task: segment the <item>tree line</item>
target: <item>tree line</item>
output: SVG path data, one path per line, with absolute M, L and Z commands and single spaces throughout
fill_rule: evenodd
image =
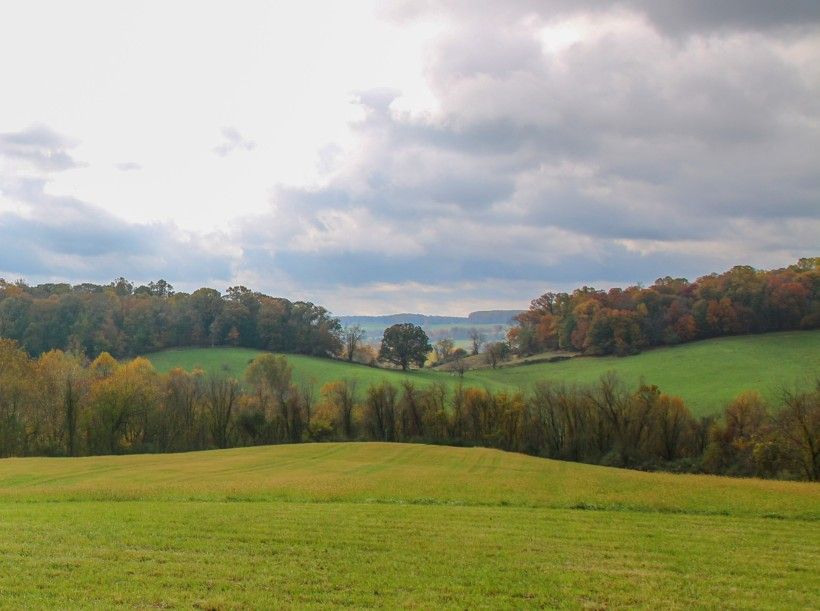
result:
M 191 293 L 175 292 L 172 286 L 163 280 L 136 287 L 122 277 L 107 285 L 83 284 L 42 284 L 31 288 L 23 282 L 9 283 L 0 279 L 0 337 L 14 339 L 30 354 L 35 356 L 54 349 L 83 353 L 91 357 L 107 352 L 117 357 L 134 356 L 169 347 L 186 346 L 238 346 L 322 356 L 337 354 L 342 350 L 340 323 L 326 309 L 312 303 L 272 297 L 238 286 L 228 288 L 225 294 L 210 288 L 201 288 Z
M 633 286 L 604 291 L 585 286 L 570 293 L 546 293 L 533 300 L 528 311 L 517 316 L 508 336 L 511 346 L 523 355 L 552 350 L 581 351 L 588 354 L 633 354 L 646 347 L 673 344 L 720 336 L 820 328 L 820 257 L 801 259 L 795 264 L 782 269 L 766 271 L 747 266 L 737 266 L 722 274 L 711 274 L 690 282 L 684 278 L 663 277 L 649 287 Z
M 370 353 L 360 326 L 345 327 L 324 308 L 313 303 L 273 297 L 239 286 L 229 287 L 224 295 L 208 287 L 189 293 L 176 292 L 164 279 L 137 287 L 121 277 L 107 285 L 86 284 L 44 284 L 32 286 L 0 280 L 0 337 L 16 340 L 32 356 L 56 349 L 83 353 L 91 357 L 106 351 L 116 357 L 134 356 L 169 347 L 230 345 L 320 356 L 340 356 L 353 360 L 356 350 L 368 352 L 359 360 L 389 362 L 404 369 L 412 364 L 423 365 L 425 358 L 402 356 L 394 348 L 402 342 L 415 342 L 428 353 L 434 348 L 416 331 L 417 325 L 394 325 L 386 331 L 379 353 Z M 711 274 L 690 282 L 684 278 L 661 277 L 650 287 L 633 286 L 604 291 L 585 286 L 570 293 L 547 293 L 532 301 L 529 309 L 516 317 L 505 342 L 489 342 L 484 349 L 493 367 L 511 351 L 524 355 L 553 350 L 581 351 L 587 354 L 633 354 L 646 347 L 679 343 L 719 336 L 820 328 L 820 258 L 805 258 L 786 268 L 766 271 L 739 265 L 722 274 Z M 473 329 L 470 335 L 475 355 L 486 339 Z M 453 350 L 440 343 L 436 348 L 445 350 L 449 359 Z
M 813 388 L 783 393 L 782 404 L 773 412 L 756 393 L 744 393 L 726 407 L 723 419 L 693 417 L 682 401 L 647 383 L 630 390 L 609 374 L 594 385 L 578 386 L 541 382 L 530 392 L 490 392 L 484 389 L 458 387 L 454 392 L 439 384 L 421 388 L 408 379 L 397 385 L 386 382 L 359 389 L 354 381 L 339 380 L 317 389 L 297 384 L 286 357 L 263 353 L 248 366 L 244 381 L 177 369 L 160 375 L 145 357 L 120 362 L 106 352 L 89 361 L 79 354 L 52 350 L 32 358 L 12 340 L 0 340 L 0 456 L 52 455 L 67 456 L 148 452 L 171 452 L 280 443 L 357 440 L 404 441 L 484 446 L 558 459 L 624 467 L 817 480 L 820 476 L 820 381 Z

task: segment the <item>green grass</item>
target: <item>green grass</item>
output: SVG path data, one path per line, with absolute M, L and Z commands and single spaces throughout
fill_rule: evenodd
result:
M 0 461 L 0 602 L 3 607 L 181 607 L 218 608 L 301 606 L 473 607 L 818 608 L 820 597 L 820 486 L 814 484 L 636 472 L 553 461 L 486 449 L 374 443 L 348 443 L 263 447 L 183 454 L 63 459 L 9 459 Z
M 287 359 L 293 367 L 295 381 L 300 384 L 308 384 L 317 388 L 329 382 L 345 379 L 357 382 L 361 390 L 386 380 L 398 385 L 403 379 L 409 379 L 422 386 L 426 386 L 436 382 L 442 382 L 455 387 L 456 381 L 453 376 L 427 369 L 423 370 L 414 370 L 406 373 L 396 370 L 375 368 L 360 364 L 351 364 L 343 361 L 292 354 L 286 354 Z M 246 348 L 189 348 L 171 349 L 146 355 L 160 372 L 166 372 L 176 366 L 188 370 L 200 368 L 209 373 L 230 376 L 242 380 L 246 369 L 252 359 L 265 352 Z
M 635 386 L 643 379 L 658 386 L 666 393 L 682 397 L 695 416 L 719 413 L 725 404 L 746 389 L 758 389 L 769 401 L 777 401 L 780 388 L 798 383 L 811 383 L 820 372 L 820 331 L 803 331 L 722 338 L 651 350 L 632 357 L 584 357 L 558 363 L 546 363 L 471 371 L 464 375 L 464 384 L 497 390 L 506 389 L 528 389 L 538 380 L 553 380 L 574 383 L 592 383 L 608 370 L 615 370 L 628 385 Z M 454 388 L 460 381 L 448 373 L 426 370 L 406 373 L 296 355 L 288 355 L 298 382 L 318 386 L 339 379 L 357 380 L 360 389 L 385 380 L 396 383 L 409 378 L 422 386 L 440 382 Z M 261 352 L 243 348 L 218 348 L 208 349 L 187 348 L 168 350 L 148 355 L 158 370 L 165 371 L 177 366 L 189 369 L 200 367 L 207 371 L 241 378 L 248 363 Z
M 753 389 L 760 391 L 768 401 L 776 402 L 783 387 L 792 387 L 796 384 L 813 384 L 815 376 L 820 375 L 820 331 L 815 330 L 720 338 L 651 350 L 631 357 L 585 357 L 557 363 L 546 363 L 494 370 L 481 370 L 473 374 L 475 379 L 527 388 L 536 379 L 562 380 L 580 383 L 592 383 L 609 370 L 615 370 L 624 382 L 634 387 L 642 379 L 660 387 L 663 392 L 682 397 L 695 415 L 704 415 L 717 412 L 728 402 L 744 390 Z

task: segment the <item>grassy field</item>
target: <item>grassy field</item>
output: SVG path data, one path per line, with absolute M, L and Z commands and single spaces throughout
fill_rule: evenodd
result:
M 592 383 L 608 370 L 615 370 L 627 384 L 635 385 L 642 379 L 657 385 L 666 393 L 682 397 L 694 414 L 706 414 L 714 411 L 746 389 L 758 389 L 768 400 L 776 401 L 783 386 L 811 383 L 820 373 L 820 330 L 720 338 L 652 350 L 630 357 L 599 357 L 579 358 L 556 363 L 546 363 L 493 370 L 481 370 L 473 373 L 474 379 L 526 388 L 536 379 L 564 380 L 581 383 Z
M 820 331 L 804 331 L 723 338 L 652 350 L 636 356 L 622 358 L 614 357 L 578 358 L 563 362 L 469 371 L 464 377 L 464 384 L 493 389 L 528 389 L 535 381 L 547 379 L 577 383 L 592 383 L 608 370 L 615 370 L 629 385 L 635 385 L 642 379 L 659 386 L 664 392 L 682 397 L 695 415 L 705 415 L 720 411 L 723 405 L 745 389 L 758 389 L 770 400 L 776 400 L 781 386 L 810 382 L 820 371 Z M 426 370 L 404 373 L 297 355 L 288 355 L 298 382 L 318 386 L 330 381 L 342 379 L 357 380 L 361 389 L 386 379 L 395 383 L 408 378 L 421 385 L 440 382 L 454 388 L 460 381 L 448 373 Z M 189 369 L 200 367 L 207 371 L 241 378 L 248 363 L 261 352 L 242 348 L 186 349 L 164 350 L 147 356 L 161 372 L 177 366 Z
M 405 379 L 410 379 L 421 385 L 428 385 L 436 381 L 455 386 L 457 380 L 452 376 L 431 370 L 416 370 L 406 373 L 395 370 L 375 368 L 360 364 L 352 364 L 342 361 L 291 354 L 286 354 L 287 359 L 293 367 L 295 380 L 300 384 L 309 384 L 318 387 L 328 382 L 344 379 L 356 381 L 362 390 L 368 386 L 386 380 L 397 384 Z M 165 350 L 147 355 L 154 365 L 159 371 L 166 372 L 175 367 L 181 367 L 188 370 L 200 368 L 207 372 L 235 377 L 242 381 L 247 364 L 264 351 L 242 348 L 185 348 Z M 491 382 L 492 387 L 501 386 Z
M 186 454 L 60 459 L 9 459 L 0 461 L 0 599 L 3 607 L 178 607 L 219 608 L 346 605 L 359 606 L 486 607 L 817 608 L 820 603 L 820 488 L 815 484 L 646 473 L 551 461 L 486 449 L 369 443 L 262 447 Z

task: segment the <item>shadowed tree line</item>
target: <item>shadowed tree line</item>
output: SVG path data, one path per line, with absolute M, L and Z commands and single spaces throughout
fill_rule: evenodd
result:
M 660 278 L 650 287 L 632 286 L 625 289 L 615 288 L 605 291 L 584 287 L 571 293 L 547 293 L 532 301 L 529 310 L 519 315 L 508 335 L 510 343 L 519 353 L 526 354 L 559 349 L 585 352 L 589 354 L 633 354 L 646 347 L 673 344 L 721 336 L 816 328 L 820 327 L 820 257 L 800 259 L 795 265 L 765 272 L 748 266 L 737 266 L 722 274 L 711 274 L 690 282 L 683 278 Z
M 83 356 L 54 350 L 33 359 L 12 340 L 0 340 L 0 456 L 49 455 L 64 456 L 149 452 L 170 452 L 278 443 L 339 440 L 405 441 L 484 446 L 558 459 L 624 467 L 817 480 L 820 475 L 820 382 L 811 389 L 783 393 L 782 402 L 773 412 L 756 393 L 744 393 L 726 407 L 722 418 L 694 419 L 682 401 L 646 384 L 629 390 L 610 373 L 588 387 L 541 382 L 528 393 L 491 392 L 475 388 L 448 389 L 440 384 L 421 389 L 408 380 L 398 385 L 383 383 L 364 388 L 343 380 L 327 384 L 318 391 L 295 384 L 287 358 L 264 353 L 251 363 L 242 382 L 178 369 L 160 375 L 145 358 L 119 362 L 106 352 L 89 362 Z
M 137 287 L 121 278 L 106 286 L 90 284 L 43 284 L 32 288 L 21 282 L 11 284 L 0 279 L 0 337 L 16 340 L 30 355 L 38 355 L 55 348 L 95 356 L 105 351 L 117 357 L 133 356 L 169 347 L 230 345 L 321 356 L 339 353 L 342 349 L 339 322 L 324 308 L 309 302 L 295 302 L 254 292 L 242 286 L 229 287 L 224 296 L 214 289 L 201 288 L 190 294 L 177 292 L 164 280 Z

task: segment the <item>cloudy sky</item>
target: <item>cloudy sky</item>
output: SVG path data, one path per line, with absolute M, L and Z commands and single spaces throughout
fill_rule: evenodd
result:
M 399 2 L 141 2 L 33 1 L 0 6 L 0 277 L 30 281 L 108 282 L 121 274 L 139 283 L 162 277 L 181 289 L 242 284 L 272 294 L 322 303 L 338 314 L 410 311 L 459 315 L 478 308 L 521 307 L 546 290 L 645 282 L 667 274 L 693 277 L 742 263 L 771 268 L 820 253 L 820 4 L 814 0 L 625 0 L 608 3 L 578 0 L 471 0 Z

